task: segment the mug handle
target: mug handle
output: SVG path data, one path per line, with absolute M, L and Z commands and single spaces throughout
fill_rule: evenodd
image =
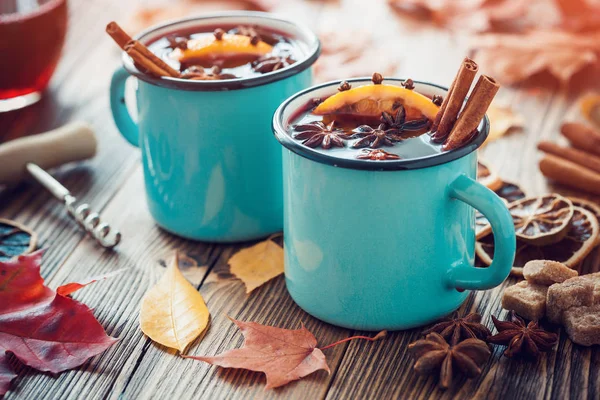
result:
M 125 87 L 126 81 L 130 76 L 128 72 L 120 66 L 113 74 L 110 87 L 110 99 L 111 109 L 114 121 L 122 135 L 128 142 L 137 147 L 139 147 L 139 130 L 136 122 L 134 122 L 129 113 L 125 101 Z
M 463 174 L 459 176 L 450 184 L 449 191 L 450 197 L 464 202 L 480 211 L 489 220 L 494 236 L 494 254 L 492 264 L 487 268 L 479 268 L 461 263 L 450 268 L 446 275 L 446 281 L 450 287 L 473 290 L 483 290 L 492 288 L 500 284 L 507 278 L 513 265 L 516 249 L 516 241 L 513 220 L 506 206 L 495 193 L 480 183 Z

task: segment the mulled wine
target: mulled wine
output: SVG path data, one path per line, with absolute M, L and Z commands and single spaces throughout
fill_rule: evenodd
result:
M 194 80 L 225 80 L 257 76 L 279 70 L 293 64 L 303 56 L 294 40 L 281 33 L 257 26 L 218 26 L 199 30 L 191 29 L 167 35 L 150 44 L 148 48 L 163 61 L 180 73 L 179 78 Z
M 429 133 L 443 99 L 439 96 L 428 97 L 415 91 L 412 80 L 406 80 L 400 86 L 384 84 L 381 76 L 377 73 L 373 75 L 372 84 L 353 86 L 347 82 L 342 82 L 338 88 L 338 93 L 328 97 L 314 99 L 303 107 L 292 116 L 288 129 L 291 136 L 297 141 L 320 152 L 343 158 L 364 159 L 379 161 L 426 157 L 442 152 L 442 144 L 434 141 Z
M 6 111 L 22 107 L 37 101 L 40 97 L 40 92 L 46 88 L 58 62 L 66 33 L 67 25 L 67 7 L 66 0 L 34 0 L 30 1 L 2 0 L 0 4 L 0 77 L 0 111 Z

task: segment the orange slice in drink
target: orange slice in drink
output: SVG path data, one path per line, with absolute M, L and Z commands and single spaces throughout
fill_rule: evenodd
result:
M 186 50 L 176 49 L 171 53 L 171 57 L 182 63 L 191 63 L 205 67 L 209 67 L 218 64 L 223 67 L 233 67 L 245 64 L 271 52 L 274 47 L 260 40 L 255 44 L 251 43 L 252 39 L 248 36 L 232 34 L 223 34 L 220 40 L 217 40 L 214 35 L 208 35 L 195 39 L 188 40 Z
M 421 118 L 422 115 L 433 121 L 438 113 L 439 107 L 433 103 L 431 99 L 413 90 L 391 85 L 379 84 L 377 85 L 365 85 L 343 91 L 329 97 L 315 108 L 313 112 L 318 115 L 328 115 L 339 114 L 359 116 L 360 117 L 379 118 L 383 112 L 394 115 L 400 104 L 405 108 L 407 120 Z

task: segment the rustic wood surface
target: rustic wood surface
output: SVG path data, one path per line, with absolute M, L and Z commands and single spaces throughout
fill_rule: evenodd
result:
M 125 239 L 115 252 L 103 251 L 81 233 L 64 212 L 62 206 L 35 183 L 24 183 L 16 187 L 0 188 L 0 217 L 19 221 L 38 231 L 41 247 L 48 249 L 41 272 L 50 286 L 127 267 L 128 271 L 117 279 L 105 280 L 74 295 L 90 306 L 110 334 L 121 339 L 116 345 L 77 369 L 54 376 L 39 373 L 14 363 L 19 374 L 7 399 L 55 399 L 238 398 L 358 399 L 417 398 L 502 398 L 552 399 L 600 397 L 600 353 L 596 347 L 586 348 L 572 344 L 561 329 L 559 347 L 536 362 L 514 361 L 502 357 L 502 348 L 496 347 L 481 376 L 472 380 L 458 379 L 451 390 L 439 391 L 436 377 L 423 378 L 415 375 L 405 346 L 419 337 L 421 329 L 391 333 L 386 340 L 374 343 L 355 341 L 325 351 L 332 373 L 320 371 L 278 390 L 264 391 L 264 374 L 213 367 L 204 363 L 185 359 L 145 338 L 138 326 L 139 303 L 146 290 L 157 280 L 174 249 L 179 249 L 197 262 L 183 271 L 204 296 L 213 317 L 207 333 L 192 345 L 189 353 L 213 355 L 242 344 L 242 336 L 226 316 L 288 328 L 297 328 L 302 320 L 322 345 L 359 333 L 322 323 L 299 309 L 288 296 L 282 276 L 246 296 L 243 284 L 228 273 L 227 259 L 236 251 L 253 243 L 226 246 L 187 241 L 165 233 L 155 225 L 146 209 L 139 152 L 122 139 L 113 123 L 108 104 L 108 87 L 112 70 L 118 66 L 118 52 L 103 30 L 109 20 L 125 21 L 142 2 L 69 0 L 71 18 L 68 37 L 61 63 L 42 102 L 21 111 L 0 115 L 0 142 L 52 129 L 72 120 L 85 120 L 94 126 L 100 143 L 96 159 L 52 171 L 78 197 L 91 203 L 106 220 L 120 228 Z M 318 31 L 345 29 L 356 32 L 373 30 L 377 48 L 399 60 L 397 76 L 448 84 L 465 52 L 464 37 L 396 18 L 383 2 L 354 0 L 326 3 L 299 0 L 295 2 L 282 2 L 277 11 L 305 22 Z M 542 91 L 523 88 L 501 89 L 499 101 L 513 106 L 526 117 L 526 131 L 510 135 L 483 148 L 482 153 L 506 179 L 520 183 L 531 195 L 556 190 L 570 195 L 572 191 L 549 186 L 536 167 L 539 156 L 535 147 L 538 139 L 558 139 L 558 127 L 570 110 L 575 94 L 557 86 Z M 491 327 L 491 315 L 506 316 L 500 305 L 501 290 L 514 282 L 510 279 L 497 289 L 473 293 L 460 311 L 476 310 L 484 315 L 484 323 Z M 588 272 L 599 268 L 600 255 L 596 249 L 583 265 Z

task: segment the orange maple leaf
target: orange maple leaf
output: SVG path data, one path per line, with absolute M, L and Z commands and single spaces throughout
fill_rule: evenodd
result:
M 202 356 L 182 356 L 227 368 L 240 368 L 265 373 L 267 381 L 265 389 L 276 388 L 302 378 L 319 370 L 330 372 L 325 356 L 321 351 L 351 340 L 360 339 L 375 341 L 385 337 L 387 331 L 382 331 L 373 337 L 355 336 L 343 339 L 322 348 L 317 348 L 317 341 L 314 335 L 303 326 L 299 329 L 291 330 L 262 325 L 254 322 L 245 322 L 231 319 L 240 329 L 245 339 L 242 348 L 230 350 L 214 357 Z

